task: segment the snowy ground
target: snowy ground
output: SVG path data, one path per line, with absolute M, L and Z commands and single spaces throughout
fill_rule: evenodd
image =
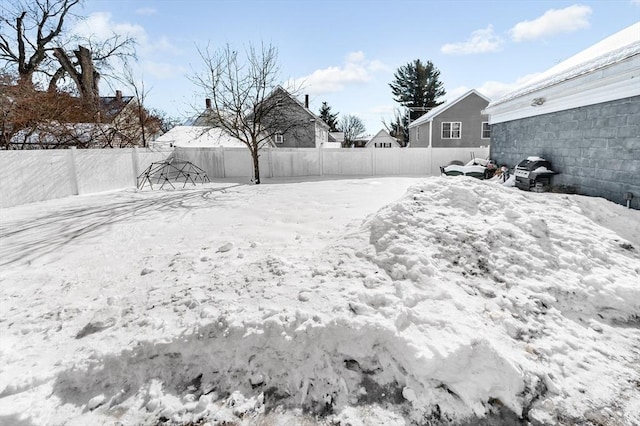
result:
M 565 424 L 640 425 L 640 213 L 603 200 L 570 195 L 529 193 L 466 177 L 440 178 L 377 178 L 300 182 L 269 180 L 259 186 L 219 182 L 177 191 L 128 191 L 70 198 L 1 210 L 0 232 L 0 425 L 176 424 L 247 425 L 345 425 L 476 424 L 483 417 L 490 424 Z

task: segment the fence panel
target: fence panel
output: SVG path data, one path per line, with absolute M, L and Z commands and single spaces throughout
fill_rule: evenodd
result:
M 85 194 L 130 187 L 134 186 L 135 178 L 132 159 L 133 149 L 93 149 L 89 150 L 76 150 L 76 171 L 78 182 L 78 190 L 79 194 Z
M 226 177 L 225 172 L 225 148 L 213 148 L 201 147 L 199 148 L 194 148 L 184 149 L 176 148 L 175 153 L 175 159 L 182 161 L 188 161 L 192 163 L 196 166 L 204 170 L 209 178 L 222 178 Z
M 225 177 L 233 178 L 236 177 L 246 177 L 253 176 L 253 164 L 250 152 L 247 148 L 224 148 L 224 171 Z M 268 176 L 268 164 L 264 160 L 265 152 L 260 152 L 262 161 L 260 161 L 260 170 L 262 175 Z
M 288 148 L 272 150 L 268 155 L 271 160 L 271 171 L 270 175 L 273 177 L 288 177 L 311 176 L 317 176 L 321 174 L 319 154 L 321 155 L 318 149 L 310 148 Z
M 163 161 L 173 152 L 144 149 L 91 149 L 85 150 L 65 149 L 63 150 L 18 150 L 0 151 L 0 160 L 4 166 L 0 168 L 0 207 L 7 207 L 75 195 L 132 187 L 136 184 L 136 176 L 154 161 Z
M 396 149 L 377 149 L 373 148 L 374 152 L 374 167 L 375 175 L 430 175 L 430 150 L 426 148 Z
M 23 150 L 19 151 L 0 151 L 0 161 L 2 165 L 0 169 L 0 207 L 6 207 L 39 201 L 65 197 L 75 193 L 75 178 L 72 174 L 72 164 L 70 160 L 71 151 L 67 150 Z
M 356 175 L 360 176 L 364 175 L 373 176 L 373 164 L 372 159 L 373 153 L 373 149 L 364 149 L 342 148 L 340 149 L 331 149 L 323 150 L 323 175 L 330 175 L 347 176 Z
M 173 154 L 173 149 L 138 149 L 134 152 L 137 156 L 137 170 L 136 177 L 140 174 L 154 162 L 160 162 L 165 160 Z

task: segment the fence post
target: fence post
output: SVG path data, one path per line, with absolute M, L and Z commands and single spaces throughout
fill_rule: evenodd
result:
M 323 176 L 324 175 L 323 164 L 323 149 L 321 144 L 318 148 L 318 158 L 319 172 L 319 176 Z
M 267 158 L 269 166 L 269 177 L 272 178 L 273 178 L 273 167 L 272 148 L 270 147 L 268 148 L 267 149 Z
M 376 176 L 376 164 L 377 150 L 374 145 L 374 147 L 370 148 L 372 151 L 372 175 L 375 176 Z
M 220 156 L 220 161 L 222 172 L 222 178 L 226 178 L 225 159 L 225 147 L 221 146 L 216 149 L 219 150 Z
M 67 157 L 68 167 L 68 172 L 72 195 L 79 195 L 79 189 L 77 172 L 76 165 L 76 147 L 72 146 L 69 150 L 68 159 Z
M 140 173 L 139 172 L 139 158 L 138 147 L 133 147 L 132 156 L 132 161 L 133 179 L 134 185 L 137 189 L 137 178 Z

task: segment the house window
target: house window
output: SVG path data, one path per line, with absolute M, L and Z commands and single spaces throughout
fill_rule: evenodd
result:
M 282 134 L 278 133 L 274 135 L 275 141 L 275 143 L 278 144 L 282 144 L 284 142 L 284 138 Z
M 442 122 L 442 139 L 461 139 L 461 122 Z
M 490 139 L 491 135 L 491 130 L 490 126 L 488 122 L 483 122 L 482 125 L 482 139 Z

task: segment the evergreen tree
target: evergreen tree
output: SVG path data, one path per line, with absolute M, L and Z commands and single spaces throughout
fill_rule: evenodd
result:
M 412 122 L 430 109 L 444 103 L 438 99 L 446 94 L 443 84 L 439 79 L 440 72 L 430 60 L 424 65 L 418 58 L 412 62 L 400 67 L 394 75 L 394 80 L 390 85 L 394 96 L 394 100 L 410 110 L 410 118 Z
M 330 128 L 329 132 L 337 132 L 338 117 L 338 113 L 332 113 L 331 108 L 325 100 L 320 109 L 319 114 L 320 118 L 327 124 L 328 124 Z

